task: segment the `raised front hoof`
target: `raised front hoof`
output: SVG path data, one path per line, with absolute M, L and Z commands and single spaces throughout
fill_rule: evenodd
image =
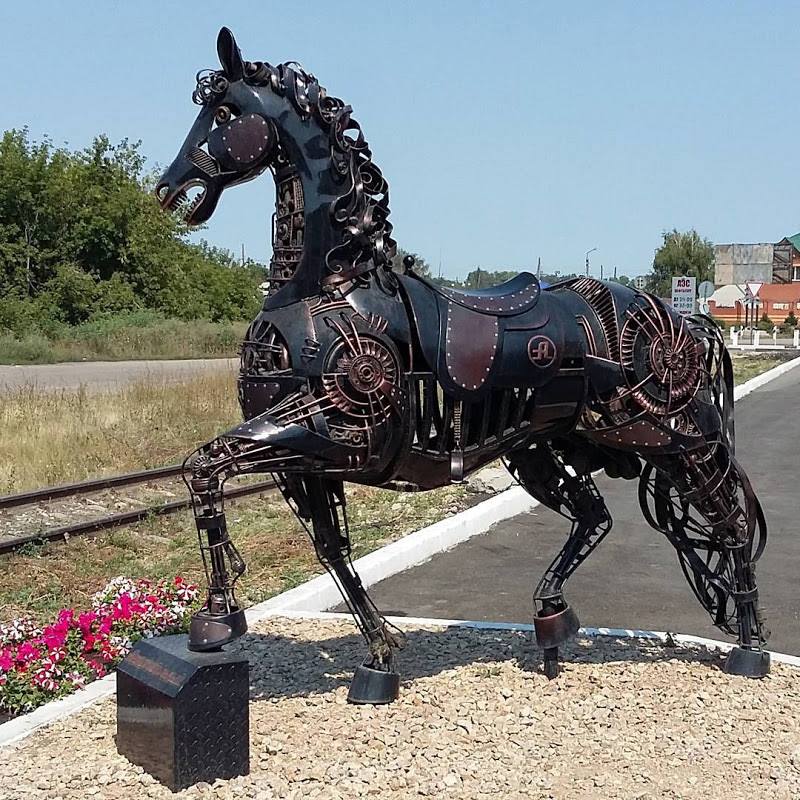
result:
M 770 672 L 770 654 L 765 651 L 736 647 L 731 650 L 726 659 L 723 671 L 729 674 L 755 678 L 763 678 Z
M 361 664 L 355 671 L 348 695 L 348 702 L 355 704 L 387 704 L 392 702 L 399 696 L 400 677 L 399 673 L 377 669 Z
M 212 615 L 205 611 L 198 612 L 193 616 L 190 624 L 188 649 L 197 652 L 218 650 L 243 635 L 248 630 L 244 610 L 238 610 L 225 615 Z
M 556 648 L 575 636 L 580 626 L 577 614 L 568 606 L 562 610 L 553 614 L 544 614 L 540 612 L 534 619 L 534 626 L 537 644 L 544 649 Z

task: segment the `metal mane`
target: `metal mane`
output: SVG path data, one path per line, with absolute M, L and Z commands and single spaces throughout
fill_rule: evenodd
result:
M 249 62 L 245 63 L 244 81 L 249 85 L 268 88 L 279 96 L 289 98 L 295 111 L 302 119 L 314 121 L 329 138 L 331 170 L 344 184 L 343 192 L 331 206 L 331 220 L 341 239 L 325 256 L 325 266 L 328 273 L 322 284 L 332 286 L 354 280 L 362 282 L 364 273 L 377 268 L 390 268 L 397 245 L 391 234 L 388 184 L 372 158 L 372 153 L 359 124 L 352 116 L 352 107 L 327 93 L 315 77 L 294 60 L 274 66 L 266 62 Z M 281 230 L 280 219 L 298 211 L 282 204 L 281 183 L 289 183 L 286 187 L 290 194 L 297 195 L 297 187 L 290 185 L 290 158 L 285 151 L 279 155 L 274 173 L 276 181 L 276 223 L 272 231 L 273 257 L 271 262 L 268 295 L 274 294 L 293 277 L 299 263 L 298 247 L 291 243 L 293 232 L 288 224 Z M 192 99 L 198 105 L 207 105 L 226 93 L 229 81 L 223 70 L 204 70 L 197 73 Z M 295 203 L 303 197 L 292 197 Z

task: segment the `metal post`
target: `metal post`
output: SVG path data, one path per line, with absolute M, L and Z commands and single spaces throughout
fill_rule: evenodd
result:
M 594 252 L 599 248 L 595 247 L 586 252 L 585 257 L 585 274 L 587 278 L 589 276 L 590 266 L 589 255 Z

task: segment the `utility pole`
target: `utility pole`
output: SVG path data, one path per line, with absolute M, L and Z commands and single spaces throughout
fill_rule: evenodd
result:
M 245 247 L 244 243 L 242 243 L 241 248 L 241 263 L 243 267 L 245 264 Z
M 541 257 L 538 258 L 537 269 L 537 279 L 541 279 Z
M 588 278 L 590 270 L 590 266 L 589 255 L 593 252 L 597 251 L 598 247 L 594 247 L 586 252 L 585 259 L 585 274 Z
M 613 276 L 615 281 L 617 280 L 617 266 L 614 266 Z
M 600 269 L 600 280 L 602 281 L 604 278 L 604 267 L 602 263 L 601 262 Z

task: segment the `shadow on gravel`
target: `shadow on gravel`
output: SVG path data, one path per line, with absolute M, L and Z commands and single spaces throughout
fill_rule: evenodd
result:
M 251 633 L 242 638 L 236 648 L 248 656 L 251 670 L 251 698 L 255 700 L 327 693 L 341 686 L 348 686 L 354 669 L 365 657 L 365 644 L 361 636 L 355 634 L 316 640 L 272 634 Z M 490 681 L 495 673 L 492 666 L 500 662 L 513 661 L 534 680 L 548 683 L 541 670 L 541 652 L 529 632 L 475 630 L 454 627 L 440 631 L 406 630 L 407 646 L 400 654 L 398 668 L 404 681 L 435 675 L 457 667 L 474 666 L 476 674 Z M 704 664 L 715 670 L 721 668 L 723 657 L 720 653 L 702 648 L 670 647 L 644 640 L 630 641 L 606 636 L 572 642 L 562 649 L 561 663 L 654 663 L 672 660 L 689 664 Z

